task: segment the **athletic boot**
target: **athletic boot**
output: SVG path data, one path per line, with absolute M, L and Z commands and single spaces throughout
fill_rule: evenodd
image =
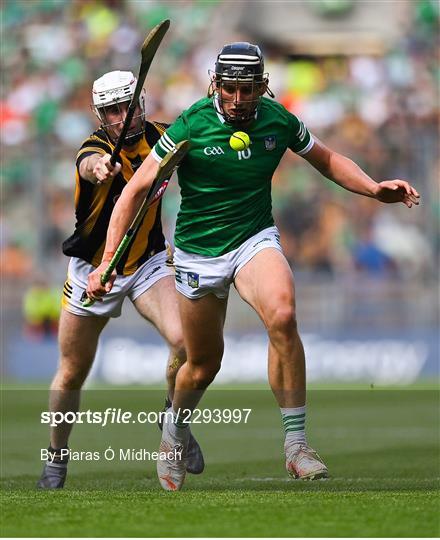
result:
M 205 465 L 203 454 L 200 447 L 198 443 L 192 434 L 189 427 L 188 429 L 189 433 L 189 438 L 187 451 L 186 458 L 186 468 L 187 472 L 195 475 L 200 474 L 203 472 Z
M 37 484 L 37 489 L 59 489 L 63 488 L 67 474 L 67 470 L 68 458 L 61 458 L 50 445 L 48 449 L 53 457 L 53 461 L 48 460 L 44 466 L 42 474 Z
M 305 443 L 293 444 L 285 445 L 286 463 L 286 469 L 289 475 L 295 479 L 312 480 L 320 479 L 328 477 L 328 470 L 319 455 Z
M 186 468 L 187 472 L 195 475 L 200 474 L 203 472 L 205 465 L 203 454 L 199 444 L 194 437 L 190 431 L 190 434 L 186 458 Z M 172 404 L 168 397 L 167 397 L 165 401 L 165 406 L 163 410 L 165 412 L 171 408 Z M 159 428 L 162 432 L 163 422 L 161 416 L 159 416 L 158 425 Z
M 170 432 L 170 422 L 164 422 L 162 432 L 162 438 L 159 449 L 159 456 L 157 460 L 157 474 L 162 488 L 168 491 L 176 491 L 181 489 L 186 475 L 186 456 L 189 439 L 189 429 L 181 430 L 185 433 L 182 438 L 176 438 Z

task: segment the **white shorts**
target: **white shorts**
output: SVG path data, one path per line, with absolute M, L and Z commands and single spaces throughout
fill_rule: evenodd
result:
M 133 303 L 139 295 L 146 291 L 160 279 L 167 276 L 174 276 L 174 270 L 170 258 L 170 250 L 166 249 L 147 260 L 134 274 L 127 276 L 118 275 L 111 291 L 104 296 L 102 302 L 95 302 L 91 307 L 85 308 L 81 306 L 86 297 L 87 280 L 89 273 L 93 271 L 94 267 L 82 259 L 72 257 L 69 262 L 67 279 L 64 285 L 62 305 L 65 310 L 71 313 L 82 316 L 99 316 L 116 318 L 120 316 L 124 299 L 128 296 Z
M 273 226 L 261 231 L 247 240 L 238 248 L 218 257 L 212 257 L 185 252 L 176 247 L 174 257 L 176 288 L 178 292 L 191 299 L 196 299 L 211 293 L 215 294 L 219 298 L 227 298 L 230 286 L 240 269 L 261 250 L 268 248 L 274 248 L 282 252 L 280 241 L 280 235 L 277 227 Z

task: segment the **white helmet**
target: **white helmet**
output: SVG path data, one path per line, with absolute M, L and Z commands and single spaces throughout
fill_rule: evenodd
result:
M 135 90 L 137 80 L 133 73 L 129 71 L 113 71 L 105 74 L 98 79 L 94 81 L 92 91 L 93 104 L 92 109 L 100 121 L 101 125 L 104 129 L 112 125 L 106 121 L 105 107 L 106 107 L 131 100 Z M 141 93 L 139 102 L 141 109 L 142 120 L 145 118 L 145 92 L 143 88 Z M 135 142 L 133 139 L 140 134 L 138 133 L 126 136 L 127 141 Z M 142 121 L 142 133 L 144 128 Z

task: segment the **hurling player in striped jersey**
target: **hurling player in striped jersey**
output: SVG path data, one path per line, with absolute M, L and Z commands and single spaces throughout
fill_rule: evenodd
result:
M 272 97 L 259 46 L 238 42 L 224 46 L 217 59 L 208 97 L 200 100 L 187 109 L 162 136 L 117 202 L 110 222 L 103 262 L 89 277 L 88 294 L 102 296 L 109 291 L 100 285 L 100 278 L 150 187 L 162 158 L 181 140 L 188 139 L 192 145 L 177 171 L 182 198 L 175 231 L 175 277 L 188 360 L 177 374 L 173 403 L 174 421 L 165 424 L 160 450 L 182 449 L 173 459 L 158 461 L 157 470 L 161 486 L 168 491 L 182 488 L 185 476 L 185 452 L 189 438 L 188 426 L 177 413 L 183 409 L 194 410 L 205 390 L 219 371 L 224 350 L 223 333 L 229 287 L 233 283 L 242 299 L 253 307 L 265 325 L 269 340 L 268 371 L 270 384 L 279 405 L 284 428 L 284 445 L 287 472 L 294 478 L 315 479 L 328 477 L 327 467 L 306 439 L 306 405 L 305 356 L 297 325 L 293 274 L 282 251 L 271 209 L 271 180 L 278 163 L 288 149 L 304 158 L 323 175 L 348 190 L 384 203 L 403 203 L 409 208 L 418 203 L 419 195 L 407 181 L 398 179 L 376 182 L 350 159 L 333 151 L 311 134 L 301 120 L 274 100 L 263 97 L 267 93 Z M 229 145 L 231 135 L 238 131 L 247 132 L 251 144 L 238 152 Z
M 170 262 L 171 254 L 162 230 L 160 200 L 149 209 L 131 243 L 117 267 L 117 277 L 112 294 L 86 308 L 82 305 L 86 297 L 87 275 L 101 262 L 109 220 L 116 201 L 127 184 L 165 130 L 165 125 L 145 119 L 144 93 L 142 93 L 117 162 L 114 167 L 109 160 L 122 128 L 136 84 L 136 77 L 129 71 L 112 71 L 97 79 L 93 85 L 93 109 L 100 122 L 100 127 L 84 141 L 77 154 L 75 200 L 76 223 L 74 233 L 63 243 L 63 253 L 70 257 L 67 278 L 64 285 L 58 340 L 60 352 L 59 365 L 51 386 L 50 412 L 77 412 L 79 408 L 80 391 L 93 363 L 100 334 L 110 319 L 119 317 L 125 298 L 129 298 L 140 315 L 154 326 L 165 340 L 170 350 L 166 373 L 168 385 L 168 408 L 173 394 L 176 373 L 185 360 L 185 351 L 174 283 L 174 271 Z M 67 473 L 68 445 L 72 424 L 64 422 L 51 428 L 49 451 L 51 458 L 45 465 L 37 487 L 44 489 L 58 489 L 64 486 Z M 204 467 L 203 456 L 195 439 L 191 436 L 188 472 L 201 473 Z

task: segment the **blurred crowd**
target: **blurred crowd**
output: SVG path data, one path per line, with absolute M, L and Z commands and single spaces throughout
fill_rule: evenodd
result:
M 1 232 L 0 257 L 2 274 L 30 282 L 38 269 L 38 278 L 64 274 L 67 261 L 61 252 L 61 241 L 71 234 L 74 224 L 73 196 L 75 154 L 82 140 L 97 126 L 90 109 L 92 81 L 110 69 L 138 69 L 140 46 L 148 29 L 167 17 L 173 24 L 147 79 L 147 107 L 150 118 L 170 122 L 186 107 L 207 93 L 208 69 L 212 68 L 218 50 L 227 40 L 253 40 L 254 36 L 228 29 L 224 1 L 143 2 L 127 0 L 55 0 L 11 1 L 2 2 L 2 86 L 0 116 L 2 155 Z M 433 279 L 439 246 L 438 149 L 438 123 L 439 117 L 438 2 L 430 0 L 414 0 L 404 37 L 382 56 L 348 56 L 298 57 L 279 52 L 275 46 L 267 48 L 266 64 L 275 98 L 303 120 L 315 136 L 360 164 L 375 179 L 408 178 L 422 195 L 422 204 L 418 209 L 384 206 L 371 199 L 352 195 L 319 176 L 304 160 L 291 154 L 284 158 L 274 180 L 273 210 L 282 233 L 285 252 L 294 269 L 305 275 L 320 273 L 331 279 L 355 272 L 379 279 L 391 277 L 400 280 Z M 175 184 L 164 199 L 165 229 L 171 235 L 180 196 Z

